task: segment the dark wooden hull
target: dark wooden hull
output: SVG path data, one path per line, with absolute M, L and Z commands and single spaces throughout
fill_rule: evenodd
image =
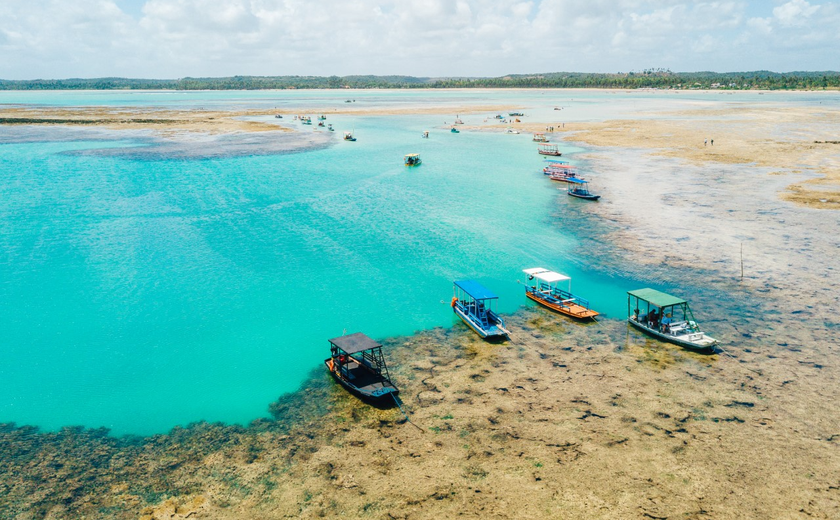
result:
M 570 191 L 566 193 L 570 196 L 586 200 L 595 201 L 599 200 L 601 195 L 583 194 L 575 193 Z
M 339 373 L 331 368 L 332 357 L 325 360 L 325 365 L 335 380 L 351 392 L 361 398 L 375 402 L 389 402 L 395 396 L 399 394 L 399 390 L 389 381 L 380 376 L 378 377 L 372 372 L 368 372 L 367 377 L 358 378 L 355 384 L 344 377 Z

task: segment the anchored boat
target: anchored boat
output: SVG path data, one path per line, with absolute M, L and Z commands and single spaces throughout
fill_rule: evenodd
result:
M 331 356 L 325 360 L 325 364 L 333 377 L 350 391 L 364 398 L 376 401 L 386 398 L 390 395 L 395 397 L 400 390 L 392 383 L 382 352 L 382 345 L 362 333 L 355 333 L 328 340 L 331 347 Z
M 564 181 L 568 183 L 567 194 L 574 197 L 586 200 L 597 201 L 602 196 L 591 193 L 586 186 L 589 182 L 582 179 L 569 177 Z
M 450 131 L 452 133 L 460 133 L 460 131 L 456 128 L 453 126 Z
M 713 352 L 717 341 L 701 331 L 687 302 L 683 299 L 652 289 L 646 288 L 628 292 L 628 322 L 632 325 L 653 337 L 679 345 L 692 350 L 704 352 Z
M 503 319 L 493 310 L 493 306 L 498 297 L 490 291 L 477 282 L 472 280 L 454 281 L 454 296 L 451 303 L 453 310 L 466 324 L 483 338 L 498 337 L 506 337 L 510 332 L 505 328 Z
M 542 133 L 534 133 L 532 139 L 535 142 L 544 143 L 548 143 L 549 139 Z
M 407 154 L 404 159 L 405 166 L 414 166 L 421 165 L 422 161 L 418 153 L 412 154 Z
M 558 145 L 554 144 L 549 144 L 546 142 L 541 142 L 538 149 L 538 153 L 542 155 L 555 156 L 560 156 L 563 154 L 559 150 Z
M 594 320 L 599 313 L 591 309 L 589 301 L 571 293 L 571 277 L 539 267 L 522 270 L 528 275 L 529 284 L 525 284 L 527 297 L 537 303 L 555 311 L 570 317 L 582 320 L 590 319 Z M 568 290 L 559 289 L 558 283 L 568 281 Z
M 345 130 L 343 139 L 346 141 L 356 141 L 356 138 L 353 136 L 352 132 L 346 131 Z
M 428 131 L 424 131 L 422 135 L 422 138 L 429 138 L 429 133 Z

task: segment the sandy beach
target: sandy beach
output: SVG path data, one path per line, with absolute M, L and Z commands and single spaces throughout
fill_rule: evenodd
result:
M 12 425 L 0 425 L 0 510 L 12 518 L 134 518 L 153 519 L 338 518 L 414 519 L 427 518 L 840 518 L 840 369 L 838 365 L 840 212 L 840 118 L 835 111 L 809 108 L 765 109 L 747 107 L 737 110 L 704 109 L 665 113 L 660 117 L 590 123 L 522 122 L 514 126 L 524 133 L 558 126 L 552 138 L 586 146 L 584 171 L 603 200 L 580 208 L 581 248 L 605 265 L 635 265 L 637 277 L 702 288 L 691 300 L 703 325 L 722 342 L 720 354 L 703 356 L 645 338 L 617 318 L 582 325 L 529 305 L 510 317 L 511 341 L 497 345 L 483 342 L 461 324 L 385 341 L 386 354 L 412 422 L 406 422 L 398 409 L 373 409 L 346 393 L 319 367 L 302 389 L 269 405 L 272 416 L 245 427 L 201 423 L 153 437 L 115 439 L 102 430 L 65 429 L 52 434 Z M 236 119 L 267 114 L 243 110 L 235 113 L 159 113 L 163 132 L 240 132 L 278 130 L 274 125 Z M 135 114 L 120 122 L 119 110 L 36 110 L 20 108 L 1 112 L 5 118 L 82 119 L 117 129 L 149 128 L 152 113 Z M 506 126 L 490 124 L 473 129 L 499 131 Z M 476 112 L 501 111 L 501 107 L 472 107 Z

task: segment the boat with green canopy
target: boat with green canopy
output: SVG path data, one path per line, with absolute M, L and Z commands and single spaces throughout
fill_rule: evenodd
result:
M 648 288 L 628 291 L 628 322 L 640 330 L 656 338 L 673 343 L 692 350 L 704 352 L 713 352 L 717 341 L 700 330 L 687 301 L 660 291 Z

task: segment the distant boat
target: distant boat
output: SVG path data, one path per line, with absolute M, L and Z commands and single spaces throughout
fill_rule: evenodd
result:
M 562 154 L 559 150 L 559 146 L 555 144 L 548 144 L 546 139 L 546 142 L 542 142 L 539 144 L 538 153 L 542 155 L 555 156 L 561 156 Z
M 507 128 L 505 132 L 507 134 L 519 134 L 521 133 L 517 130 L 511 128 Z
M 330 131 L 334 131 L 333 125 L 332 124 L 328 124 L 327 127 L 328 130 Z
M 574 197 L 587 200 L 594 201 L 599 200 L 601 196 L 593 194 L 588 190 L 587 185 L 588 181 L 577 178 L 569 178 L 564 181 L 568 183 L 567 194 Z
M 471 280 L 454 281 L 454 296 L 451 303 L 453 310 L 466 324 L 483 338 L 494 337 L 506 337 L 510 332 L 505 328 L 503 319 L 492 309 L 494 302 L 498 299 L 496 295 L 475 281 Z
M 343 139 L 346 141 L 356 141 L 356 138 L 353 136 L 352 132 L 346 131 L 345 130 Z
M 528 275 L 529 282 L 525 284 L 526 296 L 537 303 L 562 314 L 578 319 L 593 319 L 600 314 L 591 309 L 589 301 L 571 293 L 571 278 L 565 275 L 542 268 L 530 268 L 522 271 Z M 559 289 L 558 283 L 568 281 L 568 290 Z
M 281 119 L 284 117 L 280 114 L 276 114 L 275 117 L 276 118 Z
M 524 114 L 520 112 L 512 112 L 508 114 L 508 115 L 512 117 L 520 117 L 524 116 Z
M 409 154 L 405 155 L 404 161 L 405 166 L 416 166 L 421 165 L 422 161 L 418 153 Z
M 424 131 L 422 134 L 422 138 L 429 138 L 429 131 Z
M 380 401 L 390 397 L 395 399 L 399 391 L 391 380 L 382 352 L 382 345 L 361 332 L 328 340 L 331 348 L 331 356 L 325 360 L 325 365 L 332 376 L 341 384 L 353 393 L 363 398 L 375 401 Z
M 549 139 L 546 137 L 544 133 L 534 133 L 532 139 L 532 141 L 542 143 L 548 143 Z
M 454 124 L 459 125 L 463 125 L 464 123 L 456 114 L 456 120 L 455 118 Z
M 453 126 L 450 131 L 452 133 L 460 133 L 458 129 L 457 129 Z
M 646 288 L 628 292 L 628 322 L 635 327 L 656 338 L 676 344 L 692 350 L 703 352 L 713 352 L 718 341 L 702 332 L 696 322 L 687 302 L 683 299 L 652 289 Z

